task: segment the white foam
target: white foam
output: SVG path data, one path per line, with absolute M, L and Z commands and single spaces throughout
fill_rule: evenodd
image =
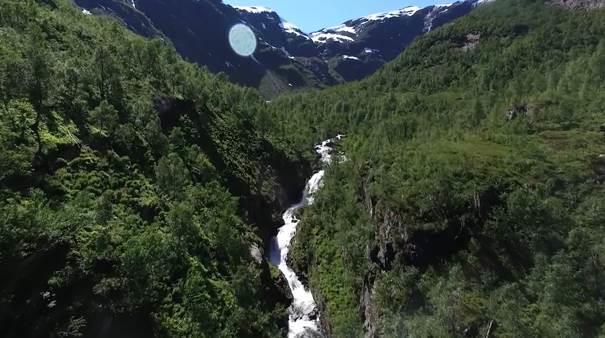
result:
M 312 294 L 301 282 L 297 275 L 287 264 L 287 260 L 291 242 L 296 233 L 298 225 L 300 221 L 296 216 L 297 211 L 306 206 L 313 204 L 314 200 L 313 196 L 322 186 L 323 178 L 325 174 L 325 170 L 318 170 L 309 180 L 306 185 L 303 195 L 302 201 L 290 207 L 282 216 L 284 224 L 279 230 L 277 236 L 273 239 L 270 251 L 270 259 L 273 264 L 277 266 L 287 280 L 293 296 L 293 301 L 289 309 L 289 327 L 288 338 L 295 338 L 310 332 L 319 333 L 320 329 L 318 309 Z M 325 165 L 330 165 L 332 158 L 331 153 L 333 150 L 332 146 L 335 140 L 340 140 L 345 136 L 339 135 L 333 139 L 327 140 L 316 146 L 315 151 L 321 156 L 321 162 Z

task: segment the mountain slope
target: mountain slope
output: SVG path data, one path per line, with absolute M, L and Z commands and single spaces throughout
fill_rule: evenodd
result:
M 498 0 L 451 24 L 419 38 L 400 57 L 366 80 L 317 92 L 282 96 L 270 104 L 276 125 L 299 146 L 342 132 L 348 136 L 340 148 L 349 160 L 329 169 L 313 206 L 304 210 L 292 253 L 293 264 L 306 278 L 320 304 L 324 326 L 333 336 L 544 337 L 598 337 L 605 334 L 604 298 L 605 264 L 603 258 L 605 207 L 605 125 L 603 83 L 605 71 L 605 11 L 568 11 L 540 1 Z
M 240 88 L 185 61 L 161 39 L 147 40 L 131 33 L 111 19 L 87 15 L 67 0 L 24 1 L 10 0 L 0 2 L 0 151 L 0 275 L 0 337 L 136 337 L 169 336 L 219 337 L 272 337 L 283 335 L 287 319 L 288 293 L 277 274 L 267 265 L 262 251 L 279 222 L 280 211 L 298 198 L 310 170 L 295 152 L 278 147 L 262 128 L 266 102 L 253 90 Z
M 204 0 L 200 1 L 164 1 L 154 0 L 133 2 L 124 0 L 76 0 L 77 4 L 93 12 L 103 12 L 120 18 L 131 29 L 146 36 L 151 33 L 146 25 L 137 24 L 142 14 L 160 32 L 172 41 L 178 51 L 187 59 L 206 66 L 213 72 L 225 72 L 233 81 L 249 86 L 260 88 L 263 93 L 269 96 L 292 89 L 314 87 L 319 88 L 362 78 L 372 73 L 385 63 L 396 57 L 415 37 L 467 14 L 478 4 L 477 0 L 462 1 L 446 6 L 432 6 L 384 13 L 349 21 L 340 26 L 309 34 L 304 33 L 294 25 L 284 20 L 274 11 L 258 6 L 234 8 L 219 1 Z M 260 42 L 253 59 L 241 58 L 231 51 L 226 35 L 230 27 L 239 22 L 243 22 L 253 27 Z
M 99 11 L 119 17 L 126 22 L 131 21 L 133 17 L 144 17 L 153 23 L 153 27 L 168 38 L 183 57 L 205 66 L 213 72 L 229 72 L 234 81 L 251 86 L 256 87 L 266 71 L 264 67 L 253 60 L 237 56 L 231 49 L 226 38 L 226 32 L 228 28 L 240 21 L 239 14 L 233 8 L 223 5 L 221 1 L 162 1 L 156 0 L 136 2 L 136 9 L 131 1 L 101 0 L 77 0 L 76 4 L 93 12 Z M 131 24 L 126 26 L 141 35 L 147 36 L 147 30 L 141 31 Z M 129 7 L 130 11 L 120 10 L 125 7 Z
M 266 337 L 285 336 L 287 297 L 277 271 L 266 264 L 262 250 L 274 233 L 280 212 L 300 196 L 312 157 L 306 155 L 316 141 L 345 132 L 343 143 L 327 146 L 345 154 L 344 161 L 326 168 L 322 188 L 314 197 L 314 203 L 295 216 L 301 220 L 288 263 L 312 290 L 325 331 L 336 337 L 430 337 L 602 337 L 605 333 L 605 61 L 605 10 L 573 11 L 534 0 L 498 0 L 416 40 L 405 52 L 368 79 L 324 90 L 284 95 L 268 104 L 254 90 L 241 88 L 184 61 L 164 40 L 144 40 L 110 20 L 85 14 L 68 0 L 7 0 L 0 3 L 0 262 L 0 337 L 86 336 L 91 337 Z
M 311 39 L 318 44 L 322 59 L 332 65 L 341 83 L 361 79 L 373 73 L 383 65 L 396 57 L 411 43 L 419 36 L 467 14 L 479 4 L 475 1 L 463 1 L 447 5 L 429 6 L 424 8 L 410 7 L 390 12 L 374 14 L 369 16 L 348 21 L 338 26 L 324 29 L 310 34 Z

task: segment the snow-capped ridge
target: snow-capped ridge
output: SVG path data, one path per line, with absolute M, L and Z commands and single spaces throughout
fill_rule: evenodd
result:
M 362 18 L 368 21 L 377 21 L 404 16 L 412 16 L 423 8 L 416 6 L 409 6 L 398 10 L 373 14 Z
M 271 9 L 266 7 L 260 6 L 232 6 L 236 9 L 240 11 L 257 14 L 264 13 L 273 13 L 275 12 Z
M 276 12 L 272 9 L 267 7 L 261 6 L 232 6 L 242 14 L 268 15 L 273 20 L 278 19 L 280 28 L 287 34 L 293 35 L 307 39 L 310 39 L 309 36 L 298 27 L 294 24 L 285 20 Z M 267 29 L 267 26 L 264 22 L 262 25 L 263 29 Z
M 324 45 L 330 42 L 347 44 L 352 43 L 358 40 L 365 30 L 364 26 L 368 23 L 403 17 L 411 17 L 423 10 L 426 14 L 424 20 L 424 32 L 429 32 L 434 28 L 433 23 L 434 19 L 457 4 L 464 2 L 473 2 L 473 7 L 485 3 L 496 0 L 463 0 L 462 2 L 438 4 L 422 8 L 418 6 L 409 6 L 401 9 L 379 13 L 372 14 L 367 16 L 351 20 L 339 25 L 325 28 L 318 31 L 307 34 L 294 24 L 283 19 L 274 11 L 270 8 L 262 6 L 232 6 L 241 12 L 245 13 L 260 14 L 275 14 L 281 22 L 279 24 L 284 33 L 288 35 L 311 40 L 318 45 Z M 365 54 L 370 54 L 366 50 Z
M 420 36 L 467 14 L 480 4 L 491 0 L 459 0 L 451 5 L 430 5 L 423 8 L 414 6 L 333 23 L 313 32 L 299 28 L 270 7 L 250 5 L 240 6 L 216 0 L 187 0 L 175 1 L 153 0 L 73 0 L 82 10 L 82 15 L 106 15 L 115 16 L 134 32 L 147 37 L 157 36 L 171 41 L 179 52 L 198 64 L 207 66 L 212 72 L 224 72 L 234 81 L 242 85 L 262 87 L 263 94 L 274 95 L 288 90 L 290 82 L 294 88 L 322 88 L 347 82 L 360 80 L 376 72 L 383 65 L 395 58 Z M 243 59 L 224 43 L 224 34 L 237 23 L 248 25 L 256 36 L 258 47 L 253 59 Z M 175 20 L 180 25 L 166 26 L 167 20 Z M 274 85 L 268 86 L 259 86 L 265 79 Z M 186 11 L 182 11 L 184 3 L 188 7 Z M 148 1 L 154 5 L 145 5 Z M 205 48 L 194 47 L 201 45 Z
M 329 31 L 338 32 L 343 32 L 352 34 L 356 35 L 357 33 L 355 27 L 349 26 L 345 24 L 341 24 L 341 25 L 336 26 L 323 29 L 320 31 L 327 32 L 331 32 Z
M 306 34 L 299 28 L 295 25 L 289 22 L 284 20 L 280 17 L 281 21 L 280 25 L 285 32 L 291 34 L 302 37 L 306 39 L 310 39 L 310 37 Z

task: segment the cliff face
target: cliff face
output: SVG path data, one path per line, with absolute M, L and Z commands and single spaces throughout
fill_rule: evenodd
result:
M 419 217 L 423 220 L 410 220 L 409 216 L 386 205 L 383 200 L 374 196 L 364 189 L 365 212 L 371 216 L 373 227 L 373 239 L 369 244 L 368 259 L 372 267 L 364 278 L 361 287 L 359 305 L 359 312 L 363 322 L 365 337 L 378 337 L 380 322 L 381 305 L 377 305 L 376 292 L 378 281 L 385 274 L 395 273 L 403 264 L 407 269 L 412 268 L 422 271 L 437 267 L 444 262 L 452 259 L 459 252 L 467 250 L 474 231 L 485 227 L 490 213 L 503 202 L 499 198 L 503 192 L 494 187 L 490 187 L 484 191 L 478 192 L 465 202 L 464 206 L 457 208 L 445 201 L 436 202 L 439 208 Z

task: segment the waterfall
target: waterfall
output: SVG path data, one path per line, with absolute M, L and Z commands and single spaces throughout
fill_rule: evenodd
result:
M 313 203 L 313 195 L 321 188 L 325 170 L 318 170 L 307 182 L 303 195 L 302 200 L 292 206 L 284 212 L 283 217 L 284 225 L 280 227 L 277 235 L 272 242 L 270 252 L 270 258 L 272 263 L 278 267 L 286 279 L 293 295 L 293 301 L 289 309 L 289 327 L 288 338 L 291 338 L 320 335 L 319 315 L 315 301 L 312 294 L 301 282 L 297 275 L 287 264 L 287 259 L 292 239 L 295 235 L 300 221 L 296 216 L 296 211 L 304 207 Z M 339 135 L 334 138 L 324 141 L 315 147 L 315 151 L 320 155 L 322 164 L 326 166 L 332 162 L 332 154 L 335 141 L 343 139 L 343 135 Z

